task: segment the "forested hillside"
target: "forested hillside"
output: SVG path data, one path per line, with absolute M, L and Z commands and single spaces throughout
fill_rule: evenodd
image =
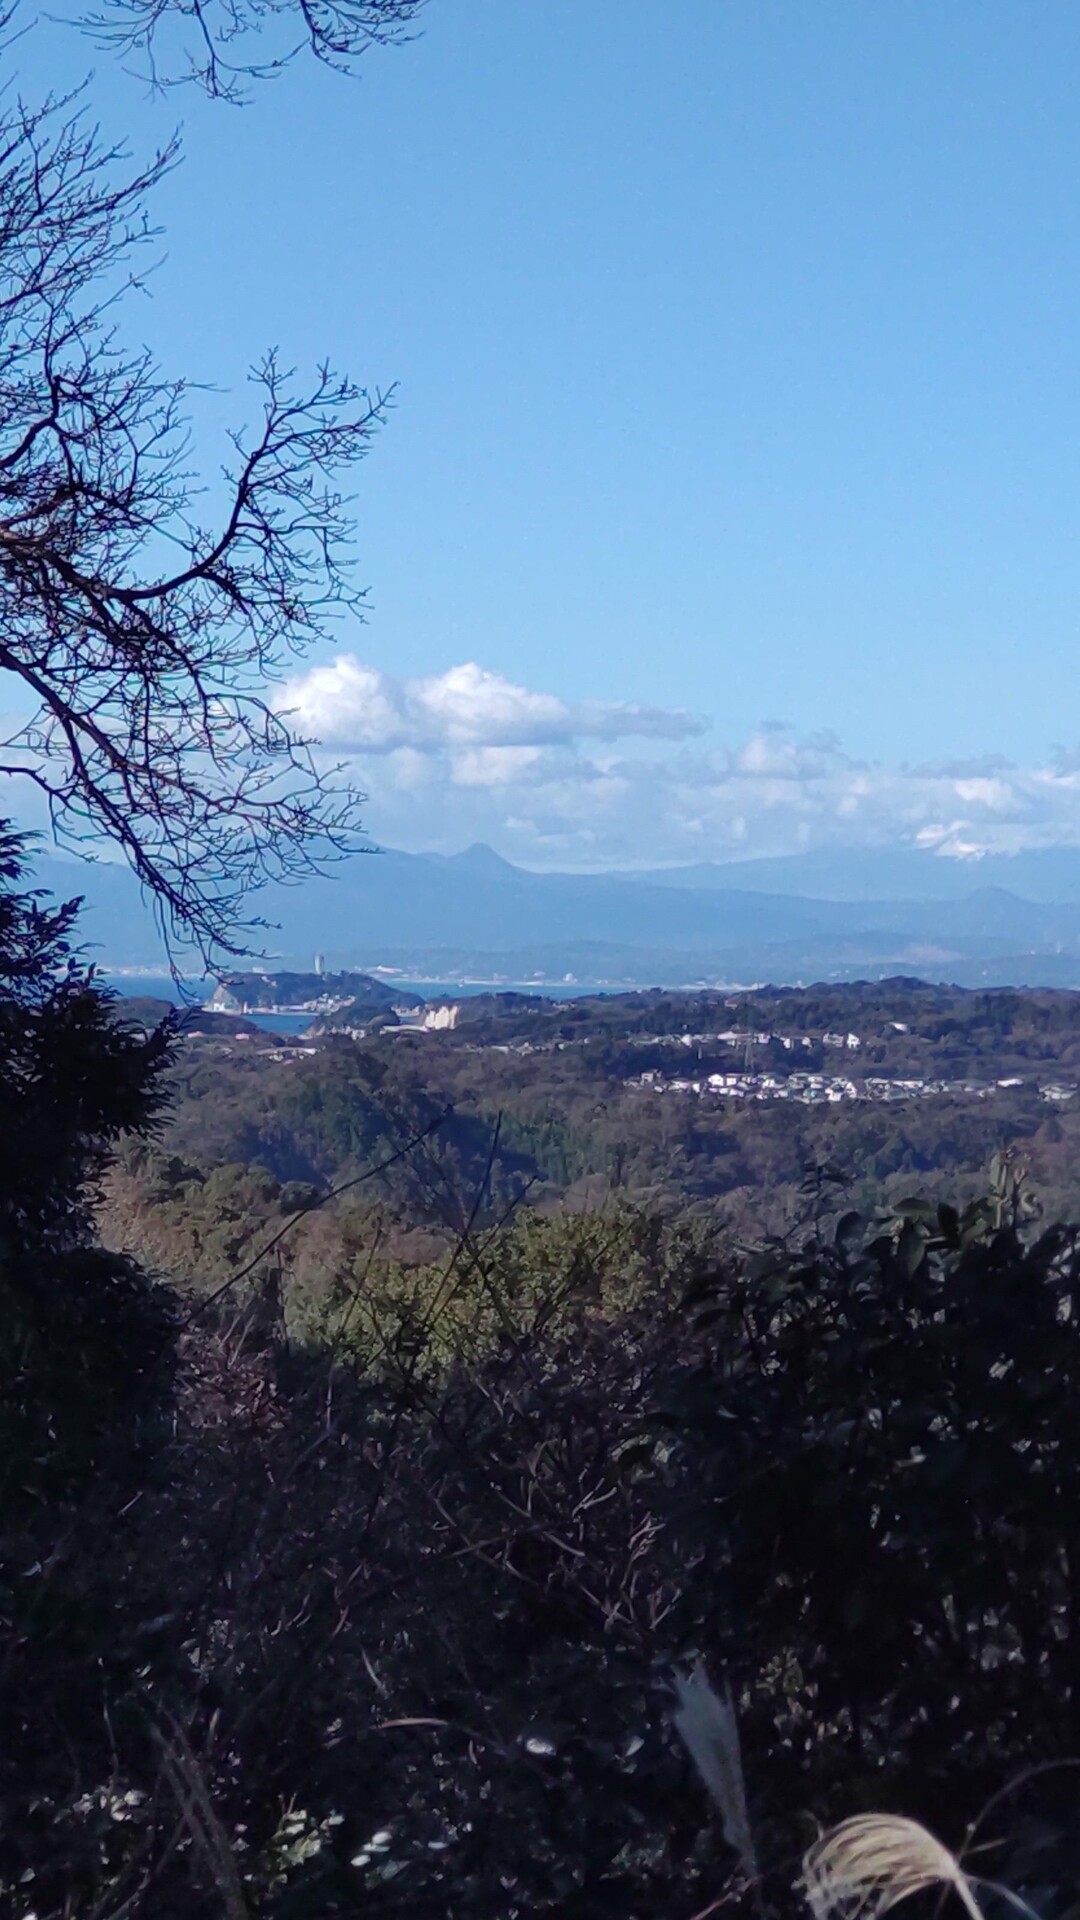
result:
M 1022 1155 L 1040 1205 L 1053 1216 L 1080 1217 L 1080 996 L 1054 992 L 969 994 L 902 981 L 876 986 L 720 996 L 645 994 L 553 1003 L 516 995 L 460 1002 L 458 1025 L 432 1030 L 317 1031 L 302 1041 L 200 1034 L 188 1040 L 172 1075 L 173 1106 L 160 1144 L 126 1149 L 108 1183 L 103 1230 L 189 1287 L 219 1286 L 273 1224 L 344 1182 L 349 1191 L 296 1224 L 277 1255 L 290 1314 L 318 1312 L 360 1265 L 369 1273 L 422 1266 L 450 1246 L 471 1213 L 488 1225 L 524 1214 L 598 1213 L 617 1203 L 725 1229 L 741 1245 L 790 1228 L 805 1211 L 807 1184 L 827 1168 L 854 1204 L 868 1210 L 926 1191 L 961 1206 L 982 1190 L 991 1157 L 1003 1148 Z
M 920 1819 L 961 1848 L 992 1803 L 995 1875 L 1045 1920 L 1075 1920 L 1078 1648 L 1075 1425 L 1080 1238 L 1073 1163 L 1077 1006 L 1070 995 L 960 995 L 913 984 L 719 999 L 650 995 L 561 1006 L 495 998 L 455 1024 L 277 1037 L 220 1013 L 202 1030 L 107 995 L 72 952 L 73 908 L 50 914 L 25 893 L 18 842 L 1 846 L 5 1143 L 3 1606 L 0 1888 L 13 1915 L 308 1920 L 354 1915 L 689 1920 L 710 1911 L 788 1920 L 806 1911 L 798 1864 L 815 1831 L 863 1808 Z M 686 1687 L 710 1700 L 727 1770 L 718 1773 L 685 1715 Z

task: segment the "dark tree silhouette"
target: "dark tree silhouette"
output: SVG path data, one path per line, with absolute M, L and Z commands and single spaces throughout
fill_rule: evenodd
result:
M 27 876 L 27 840 L 0 819 L 0 1266 L 9 1272 L 15 1246 L 32 1245 L 37 1279 L 45 1256 L 83 1245 L 89 1236 L 94 1188 L 120 1135 L 151 1132 L 165 1103 L 161 1072 L 172 1056 L 174 1028 L 169 1022 L 148 1034 L 118 1022 L 116 999 L 80 961 L 75 940 L 78 900 L 58 904 L 31 890 Z
M 305 390 L 271 353 L 253 372 L 260 413 L 253 430 L 232 435 L 232 455 L 210 502 L 192 484 L 184 381 L 164 378 L 147 352 L 126 350 L 114 330 L 117 306 L 138 282 L 138 262 L 149 237 L 146 197 L 176 156 L 170 147 L 143 171 L 121 178 L 122 155 L 104 148 L 70 101 L 50 101 L 43 109 L 11 108 L 0 118 L 0 667 L 22 685 L 20 718 L 0 747 L 0 770 L 34 784 L 46 798 L 56 837 L 86 849 L 106 838 L 118 844 L 157 905 L 167 937 L 196 942 L 205 958 L 243 950 L 244 903 L 265 881 L 309 871 L 315 856 L 354 845 L 359 796 L 315 761 L 275 703 L 272 683 L 322 635 L 335 612 L 361 606 L 347 572 L 352 523 L 342 485 L 369 445 L 386 403 L 323 367 Z
M 0 1537 L 30 1491 L 40 1490 L 55 1471 L 62 1482 L 87 1470 L 95 1450 L 91 1437 L 149 1360 L 159 1318 L 150 1283 L 93 1244 L 93 1216 L 98 1184 L 120 1136 L 152 1136 L 165 1106 L 164 1072 L 173 1057 L 177 1027 L 172 1020 L 147 1033 L 119 1020 L 119 1002 L 80 960 L 74 934 L 79 902 L 54 903 L 32 890 L 26 872 L 27 840 L 0 819 L 0 1460 Z

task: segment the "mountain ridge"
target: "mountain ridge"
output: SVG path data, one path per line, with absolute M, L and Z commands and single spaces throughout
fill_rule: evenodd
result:
M 784 880 L 840 884 L 839 856 L 802 856 L 683 869 L 691 883 L 676 884 L 674 871 L 587 874 L 531 872 L 479 844 L 454 855 L 376 851 L 333 866 L 324 876 L 266 891 L 253 904 L 274 926 L 252 952 L 266 966 L 312 969 L 316 952 L 328 968 L 408 967 L 421 979 L 450 951 L 488 969 L 481 978 L 577 977 L 587 954 L 602 949 L 620 982 L 649 984 L 686 978 L 751 978 L 779 983 L 933 969 L 936 978 L 956 979 L 973 969 L 991 985 L 1002 966 L 1011 982 L 1028 966 L 1032 986 L 1080 974 L 1080 852 L 1053 849 L 1054 861 L 974 863 L 946 876 L 951 892 L 896 895 L 900 879 L 938 885 L 940 857 L 903 849 L 873 857 L 881 889 L 875 897 L 841 898 L 784 890 Z M 161 965 L 161 949 L 151 911 L 129 871 L 112 863 L 80 864 L 45 855 L 37 864 L 37 883 L 65 897 L 81 892 L 88 902 L 82 926 L 89 953 L 107 968 Z M 1073 893 L 1051 901 L 1021 894 L 1002 882 L 1056 875 L 1063 885 L 1075 874 Z M 849 890 L 856 892 L 869 871 L 861 857 L 850 869 Z M 772 875 L 781 883 L 772 891 L 757 883 Z

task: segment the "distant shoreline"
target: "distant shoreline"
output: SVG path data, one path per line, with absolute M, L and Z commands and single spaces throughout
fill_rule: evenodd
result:
M 585 981 L 563 982 L 513 981 L 505 979 L 404 978 L 359 968 L 395 992 L 431 997 L 448 997 L 456 993 L 473 996 L 485 993 L 510 992 L 532 994 L 549 999 L 582 997 L 588 995 L 646 991 L 654 987 L 665 992 L 739 990 L 706 986 L 674 987 L 651 981 L 648 988 L 637 982 Z M 102 967 L 98 970 L 104 980 L 125 993 L 136 991 L 155 997 L 169 997 L 178 993 L 177 983 L 158 967 Z M 192 995 L 204 994 L 208 1000 L 219 983 L 210 977 L 197 981 L 185 980 L 180 984 Z M 302 1012 L 306 1008 L 283 1007 L 263 1010 L 285 1013 Z M 151 988 L 167 987 L 167 994 L 152 993 Z M 274 973 L 283 969 L 267 969 L 268 978 Z

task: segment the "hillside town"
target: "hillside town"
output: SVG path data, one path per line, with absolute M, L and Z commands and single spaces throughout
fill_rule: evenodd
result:
M 666 1076 L 648 1070 L 638 1076 L 636 1084 L 656 1092 L 712 1095 L 735 1100 L 792 1101 L 809 1106 L 838 1104 L 844 1101 L 890 1102 L 941 1096 L 986 1099 L 998 1091 L 1017 1088 L 1026 1084 L 1020 1076 L 1006 1076 L 988 1084 L 971 1080 L 953 1081 L 913 1077 L 900 1079 L 874 1075 L 860 1078 L 799 1071 L 786 1075 L 734 1071 L 709 1074 L 701 1078 Z M 1074 1099 L 1080 1090 L 1077 1085 L 1053 1082 L 1037 1087 L 1042 1101 L 1059 1106 Z

